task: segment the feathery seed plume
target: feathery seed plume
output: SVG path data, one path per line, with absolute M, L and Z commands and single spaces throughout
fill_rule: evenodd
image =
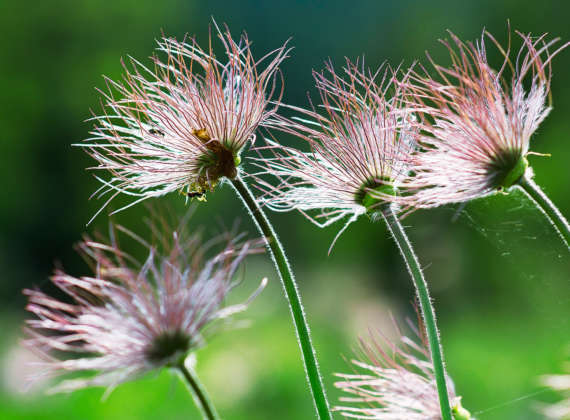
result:
M 377 337 L 371 334 L 370 341 L 360 340 L 362 354 L 365 361 L 352 360 L 356 372 L 349 374 L 335 374 L 342 379 L 334 384 L 349 395 L 341 398 L 342 405 L 334 408 L 347 418 L 387 420 L 441 420 L 439 399 L 426 336 L 409 323 L 417 337 L 411 338 L 406 336 L 396 327 L 399 338 L 397 343 L 391 341 L 381 334 Z M 451 379 L 448 378 L 449 395 L 452 406 L 452 413 L 455 420 L 472 420 L 470 413 L 461 406 L 461 397 L 456 396 Z
M 373 73 L 364 69 L 364 64 L 347 60 L 344 70 L 346 80 L 336 73 L 331 63 L 326 64 L 326 73 L 313 72 L 321 101 L 322 114 L 314 107 L 310 110 L 294 107 L 288 107 L 300 113 L 301 117 L 291 119 L 276 115 L 269 125 L 281 131 L 295 135 L 306 142 L 311 151 L 306 152 L 268 140 L 268 147 L 274 155 L 257 159 L 258 166 L 262 169 L 258 176 L 258 188 L 265 192 L 261 201 L 274 211 L 299 210 L 318 226 L 324 227 L 346 217 L 350 217 L 346 226 L 367 211 L 398 200 L 396 190 L 408 175 L 410 156 L 415 147 L 416 132 L 413 123 L 414 116 L 402 105 L 404 97 L 402 89 L 394 81 L 392 69 L 382 67 Z M 261 178 L 266 173 L 279 179 L 274 186 Z M 315 216 L 309 215 L 310 211 L 319 211 Z
M 537 38 L 517 32 L 524 43 L 512 59 L 510 41 L 506 51 L 492 35 L 485 31 L 478 42 L 464 42 L 450 32 L 453 43 L 441 41 L 449 50 L 452 62 L 449 68 L 430 61 L 439 77 L 431 77 L 426 70 L 424 76 L 413 71 L 403 87 L 410 95 L 413 107 L 423 116 L 416 121 L 422 134 L 419 140 L 422 149 L 414 157 L 414 177 L 408 186 L 415 191 L 408 196 L 408 204 L 417 207 L 433 207 L 448 203 L 468 201 L 511 186 L 529 169 L 527 160 L 530 138 L 552 109 L 545 104 L 550 90 L 551 70 L 551 60 L 567 43 L 553 52 L 548 51 L 559 39 L 547 41 L 545 34 Z M 500 69 L 494 69 L 488 60 L 486 38 L 494 44 L 504 59 Z
M 76 372 L 84 373 L 81 377 L 60 382 L 52 391 L 69 391 L 88 386 L 113 386 L 135 378 L 151 370 L 178 363 L 189 353 L 203 345 L 205 330 L 211 331 L 213 322 L 245 309 L 248 303 L 222 308 L 226 295 L 236 284 L 233 277 L 239 265 L 248 254 L 261 251 L 256 242 L 240 242 L 239 237 L 229 241 L 221 252 L 208 259 L 205 254 L 221 237 L 208 244 L 203 244 L 199 236 L 174 232 L 162 254 L 131 232 L 119 226 L 112 229 L 110 242 L 96 242 L 88 238 L 79 245 L 80 251 L 93 268 L 93 276 L 75 277 L 57 269 L 51 280 L 54 285 L 67 294 L 71 300 L 63 300 L 49 296 L 38 290 L 24 290 L 29 299 L 27 309 L 37 317 L 27 321 L 25 345 L 34 351 L 46 362 L 40 363 L 38 376 L 58 376 Z M 140 242 L 147 250 L 148 256 L 142 264 L 120 248 L 116 234 L 118 230 Z M 249 300 L 258 294 L 265 283 L 265 278 L 260 287 Z
M 156 67 L 152 70 L 130 57 L 130 66 L 124 64 L 125 74 L 122 83 L 106 79 L 109 92 L 103 94 L 105 103 L 104 114 L 94 118 L 96 123 L 91 137 L 81 144 L 98 163 L 93 169 L 110 173 L 112 178 L 96 177 L 104 184 L 93 195 L 99 198 L 110 195 L 100 212 L 116 195 L 123 193 L 137 198 L 115 213 L 148 198 L 178 191 L 191 198 L 204 199 L 206 192 L 211 191 L 221 179 L 236 177 L 241 152 L 248 143 L 254 144 L 256 129 L 277 111 L 282 92 L 277 89 L 276 77 L 281 63 L 287 56 L 286 44 L 256 61 L 250 49 L 250 42 L 244 33 L 237 42 L 232 38 L 228 28 L 223 31 L 216 25 L 216 31 L 225 51 L 226 61 L 220 61 L 214 54 L 211 36 L 208 50 L 201 49 L 194 39 L 180 42 L 172 38 L 164 38 L 158 41 L 158 56 L 152 57 Z

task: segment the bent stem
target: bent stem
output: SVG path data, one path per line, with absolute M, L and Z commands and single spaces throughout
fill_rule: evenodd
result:
M 298 340 L 302 353 L 305 370 L 319 418 L 324 419 L 332 419 L 317 361 L 314 348 L 311 342 L 310 332 L 294 277 L 282 246 L 275 232 L 266 215 L 256 201 L 248 187 L 239 176 L 229 180 L 238 195 L 242 200 L 260 233 L 264 237 L 272 258 L 280 277 L 291 311 Z
M 430 348 L 432 362 L 433 364 L 440 404 L 442 417 L 443 420 L 452 420 L 449 398 L 447 388 L 443 358 L 439 337 L 434 310 L 431 301 L 427 285 L 417 258 L 410 242 L 392 207 L 388 207 L 382 214 L 393 237 L 405 261 L 418 295 L 420 306 L 424 321 Z
M 211 420 L 221 420 L 215 409 L 213 404 L 206 391 L 204 386 L 199 380 L 193 371 L 186 366 L 183 358 L 176 366 L 186 381 L 194 400 L 202 413 L 204 419 Z
M 554 226 L 570 251 L 570 226 L 568 222 L 562 214 L 537 184 L 533 181 L 529 175 L 522 175 L 515 185 L 525 192 Z

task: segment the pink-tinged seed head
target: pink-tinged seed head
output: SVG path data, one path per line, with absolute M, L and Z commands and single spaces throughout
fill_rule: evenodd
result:
M 441 416 L 438 392 L 425 334 L 410 323 L 415 336 L 410 337 L 403 335 L 397 326 L 398 341 L 394 342 L 386 338 L 383 334 L 371 335 L 369 340 L 360 339 L 361 356 L 360 360 L 351 360 L 355 371 L 350 374 L 335 374 L 340 380 L 334 384 L 348 395 L 341 397 L 342 405 L 334 408 L 347 418 L 389 420 L 440 420 Z M 450 399 L 457 419 L 470 419 L 469 413 L 461 407 L 460 398 L 456 396 L 452 382 L 448 377 Z
M 280 116 L 271 119 L 269 126 L 298 137 L 304 141 L 310 151 L 304 151 L 268 140 L 268 146 L 259 149 L 271 149 L 271 156 L 258 159 L 257 164 L 261 169 L 256 186 L 265 193 L 261 199 L 268 207 L 276 211 L 299 210 L 315 223 L 322 227 L 348 216 L 351 222 L 369 209 L 365 199 L 372 195 L 376 204 L 398 201 L 394 191 L 408 175 L 410 156 L 415 146 L 416 131 L 412 122 L 414 117 L 402 104 L 404 97 L 400 85 L 394 82 L 394 72 L 389 68 L 380 68 L 375 73 L 365 70 L 363 62 L 352 63 L 348 59 L 343 69 L 344 77 L 336 73 L 331 63 L 327 64 L 324 72 L 313 72 L 320 97 L 320 105 L 309 110 L 295 107 L 288 107 L 299 113 L 297 117 L 287 118 Z M 263 180 L 262 175 L 271 175 L 277 179 L 276 184 Z
M 407 185 L 414 192 L 408 196 L 408 205 L 420 207 L 433 207 L 448 203 L 467 201 L 513 185 L 527 170 L 530 138 L 550 111 L 546 101 L 550 89 L 551 71 L 551 60 L 566 44 L 552 52 L 548 51 L 558 40 L 546 41 L 546 34 L 536 38 L 520 33 L 522 45 L 516 54 L 511 53 L 510 39 L 506 49 L 501 46 L 492 35 L 485 31 L 479 41 L 466 43 L 450 32 L 452 42 L 441 41 L 449 49 L 452 64 L 448 67 L 437 64 L 430 58 L 435 74 L 413 72 L 402 88 L 407 91 L 411 99 L 410 105 L 419 113 L 418 126 L 422 134 L 420 138 L 421 151 L 415 155 L 414 163 L 415 178 Z M 503 60 L 501 65 L 495 69 L 488 61 L 486 40 L 496 47 Z
M 222 237 L 204 244 L 199 236 L 175 231 L 170 238 L 163 238 L 161 251 L 145 242 L 133 233 L 117 225 L 111 232 L 111 240 L 104 242 L 97 242 L 87 238 L 79 245 L 80 250 L 93 269 L 93 276 L 74 277 L 58 269 L 51 279 L 52 283 L 70 298 L 63 300 L 49 296 L 37 290 L 24 290 L 30 299 L 26 309 L 36 316 L 27 321 L 25 345 L 39 355 L 43 361 L 36 366 L 37 372 L 32 380 L 44 376 L 56 376 L 80 372 L 82 377 L 61 381 L 52 391 L 69 391 L 88 386 L 114 386 L 157 368 L 175 363 L 204 344 L 204 334 L 206 327 L 211 334 L 214 322 L 244 309 L 248 303 L 223 308 L 225 297 L 236 284 L 233 278 L 238 266 L 248 254 L 261 251 L 258 242 L 240 242 L 239 236 L 232 240 Z M 146 261 L 140 262 L 119 247 L 117 236 L 119 231 L 144 246 L 148 254 Z M 209 259 L 205 255 L 214 244 L 227 241 L 224 249 Z
M 236 177 L 240 154 L 248 142 L 254 144 L 256 131 L 278 108 L 282 92 L 277 83 L 278 67 L 287 56 L 288 50 L 285 45 L 256 61 L 250 49 L 250 43 L 245 33 L 235 42 L 227 27 L 223 31 L 215 24 L 217 34 L 225 53 L 225 61 L 218 60 L 214 54 L 211 35 L 208 50 L 201 49 L 194 39 L 181 41 L 168 37 L 158 41 L 158 55 L 153 58 L 154 68 L 150 69 L 131 57 L 124 66 L 125 74 L 122 81 L 117 82 L 107 79 L 108 92 L 102 92 L 104 103 L 104 114 L 94 117 L 96 123 L 91 137 L 81 144 L 98 163 L 93 169 L 110 174 L 110 178 L 98 177 L 104 185 L 94 195 L 111 197 L 103 207 L 116 195 L 123 193 L 137 198 L 131 205 L 143 200 L 176 191 L 184 191 L 190 197 L 203 198 L 205 193 L 212 190 L 220 179 Z

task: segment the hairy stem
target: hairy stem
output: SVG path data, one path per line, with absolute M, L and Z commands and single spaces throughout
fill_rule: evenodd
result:
M 332 419 L 329 408 L 313 345 L 311 341 L 309 328 L 294 277 L 283 248 L 274 230 L 267 217 L 242 179 L 238 176 L 230 181 L 237 194 L 241 198 L 260 233 L 265 239 L 272 258 L 280 277 L 289 305 L 293 318 L 295 328 L 303 359 L 305 370 L 317 412 L 320 419 Z
M 188 384 L 189 389 L 197 405 L 202 413 L 204 419 L 211 420 L 221 420 L 215 409 L 213 404 L 208 395 L 203 385 L 199 380 L 194 372 L 186 366 L 183 358 L 176 366 Z
M 429 294 L 428 288 L 421 269 L 420 265 L 409 240 L 392 207 L 388 207 L 382 214 L 393 237 L 401 252 L 413 281 L 418 297 L 428 339 L 430 347 L 431 357 L 434 369 L 442 416 L 442 420 L 452 420 L 450 405 L 445 376 L 445 371 L 442 353 L 436 321 L 434 309 Z
M 570 226 L 568 222 L 558 209 L 535 182 L 527 174 L 519 178 L 516 185 L 523 190 L 546 216 L 562 238 L 566 246 L 570 249 Z

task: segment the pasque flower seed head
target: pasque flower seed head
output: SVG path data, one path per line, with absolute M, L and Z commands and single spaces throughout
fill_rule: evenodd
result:
M 203 345 L 205 330 L 212 331 L 213 322 L 246 308 L 244 304 L 224 308 L 223 303 L 228 293 L 236 284 L 233 277 L 239 265 L 249 253 L 261 251 L 255 242 L 239 242 L 239 238 L 229 241 L 221 252 L 210 258 L 204 257 L 210 245 L 204 245 L 199 236 L 174 233 L 166 243 L 161 253 L 124 228 L 113 229 L 110 242 L 96 242 L 88 238 L 78 246 L 94 271 L 93 276 L 75 277 L 57 269 L 51 279 L 53 284 L 71 298 L 66 300 L 49 296 L 39 290 L 24 290 L 29 299 L 27 309 L 37 317 L 27 321 L 28 338 L 24 341 L 25 345 L 40 355 L 44 362 L 39 365 L 37 375 L 57 376 L 82 371 L 82 377 L 63 381 L 52 390 L 57 391 L 68 391 L 87 386 L 113 386 L 136 377 L 150 370 L 177 363 L 189 353 Z M 147 248 L 148 256 L 142 264 L 120 248 L 116 236 L 117 229 L 140 241 Z
M 236 42 L 227 28 L 223 31 L 216 25 L 217 34 L 225 51 L 225 62 L 215 57 L 211 38 L 208 50 L 201 49 L 195 40 L 178 41 L 172 38 L 164 38 L 158 41 L 158 55 L 153 58 L 155 67 L 151 70 L 135 59 L 129 59 L 130 66 L 124 64 L 125 74 L 122 83 L 107 79 L 108 91 L 103 93 L 105 105 L 103 114 L 94 118 L 96 123 L 91 137 L 81 144 L 99 164 L 92 169 L 111 173 L 110 179 L 98 178 L 104 185 L 94 195 L 99 197 L 111 195 L 104 207 L 117 195 L 123 193 L 138 198 L 125 208 L 148 198 L 179 191 L 190 197 L 202 199 L 223 177 L 232 178 L 236 176 L 242 150 L 249 143 L 254 144 L 256 130 L 277 110 L 281 94 L 277 87 L 276 78 L 279 66 L 288 53 L 285 45 L 257 61 L 253 57 L 248 39 L 244 33 Z

